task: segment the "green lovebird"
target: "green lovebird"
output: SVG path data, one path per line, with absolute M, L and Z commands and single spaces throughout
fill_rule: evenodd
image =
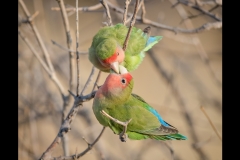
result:
M 129 72 L 135 70 L 140 64 L 145 56 L 144 52 L 149 50 L 152 46 L 159 42 L 162 38 L 162 36 L 150 36 L 150 27 L 145 28 L 144 31 L 135 27 L 132 28 L 127 47 L 124 53 L 122 48 L 128 31 L 128 27 L 120 23 L 113 26 L 106 26 L 100 29 L 94 37 L 90 48 L 89 49 L 89 54 L 88 58 L 93 65 L 100 70 L 106 72 L 110 72 L 111 67 L 115 72 L 119 73 L 119 64 L 125 67 Z
M 177 129 L 162 119 L 159 113 L 153 108 L 144 100 L 139 96 L 132 93 L 133 86 L 134 82 L 132 76 L 123 66 L 119 66 L 120 74 L 118 74 L 111 70 L 103 85 L 99 88 L 95 95 L 92 108 L 95 115 L 100 124 L 111 129 L 114 133 L 119 135 L 121 141 L 126 141 L 127 136 L 129 139 L 136 140 L 146 139 L 148 138 L 158 140 L 185 140 L 188 138 L 181 134 L 179 134 Z M 126 127 L 119 123 L 109 118 L 110 117 L 116 120 L 127 123 Z M 103 111 L 105 114 L 104 116 Z

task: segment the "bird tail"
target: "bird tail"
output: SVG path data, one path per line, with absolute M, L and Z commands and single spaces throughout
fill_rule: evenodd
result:
M 187 137 L 181 134 L 172 134 L 170 135 L 149 135 L 149 138 L 159 140 L 165 141 L 166 140 L 187 140 Z
M 152 46 L 159 42 L 163 37 L 164 36 L 150 36 L 148 39 L 147 44 L 146 42 L 146 46 L 143 51 L 148 51 L 151 47 L 152 49 Z

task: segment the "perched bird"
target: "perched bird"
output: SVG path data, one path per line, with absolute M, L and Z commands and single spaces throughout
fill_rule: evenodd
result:
M 160 40 L 162 39 L 162 36 L 150 36 L 150 27 L 145 28 L 144 31 L 135 27 L 132 28 L 127 47 L 124 53 L 122 48 L 128 31 L 128 27 L 120 23 L 113 26 L 106 26 L 99 30 L 94 37 L 90 48 L 89 49 L 89 54 L 88 58 L 93 65 L 100 70 L 106 72 L 110 72 L 111 67 L 115 72 L 119 73 L 119 69 L 118 66 L 119 64 L 125 67 L 129 72 L 135 70 L 140 64 L 145 56 L 144 52 L 148 50 Z
M 177 129 L 162 119 L 159 113 L 146 102 L 139 96 L 135 94 L 131 93 L 133 88 L 134 81 L 130 73 L 123 66 L 119 66 L 120 74 L 118 74 L 111 70 L 103 85 L 99 88 L 95 95 L 92 108 L 95 115 L 100 124 L 107 127 L 108 126 L 114 133 L 119 135 L 121 141 L 126 141 L 127 136 L 130 139 L 136 140 L 147 139 L 147 138 L 159 140 L 185 140 L 188 138 L 183 135 L 179 134 Z

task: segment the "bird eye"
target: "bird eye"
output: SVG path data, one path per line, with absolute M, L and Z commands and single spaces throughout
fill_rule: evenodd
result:
M 124 78 L 121 80 L 122 84 L 126 84 L 126 80 Z
M 119 51 L 117 54 L 119 55 Z

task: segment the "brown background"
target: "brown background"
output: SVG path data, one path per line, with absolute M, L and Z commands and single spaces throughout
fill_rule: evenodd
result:
M 162 35 L 163 39 L 151 49 L 166 73 L 173 76 L 173 83 L 168 83 L 164 77 L 153 63 L 148 53 L 139 68 L 132 72 L 135 82 L 133 92 L 141 96 L 160 113 L 164 120 L 176 127 L 180 132 L 189 138 L 185 141 L 176 141 L 166 142 L 174 149 L 175 159 L 188 160 L 196 160 L 201 159 L 192 146 L 197 143 L 209 160 L 222 160 L 222 143 L 218 138 L 199 106 L 203 106 L 220 134 L 222 130 L 222 89 L 221 85 L 222 77 L 222 29 L 215 29 L 192 35 L 188 34 L 175 34 L 169 31 L 152 27 L 152 35 Z M 18 160 L 30 160 L 39 158 L 56 136 L 60 126 L 61 118 L 62 99 L 56 87 L 42 68 L 38 61 L 23 41 L 19 37 L 18 50 L 19 64 L 18 75 L 19 94 L 18 103 Z M 60 11 L 52 11 L 50 7 L 58 7 L 58 3 L 54 0 L 24 0 L 31 14 L 39 10 L 39 14 L 34 21 L 46 45 L 58 76 L 67 91 L 68 87 L 69 74 L 68 53 L 52 44 L 51 39 L 67 48 L 66 38 Z M 136 159 L 149 160 L 167 160 L 171 159 L 170 151 L 163 142 L 152 140 L 145 140 L 137 141 L 129 140 L 125 143 L 120 142 L 117 135 L 107 128 L 97 145 L 81 159 L 86 160 L 97 160 L 102 158 L 117 160 L 129 160 Z M 89 101 L 81 108 L 72 125 L 72 130 L 68 134 L 70 154 L 83 152 L 87 145 L 81 137 L 85 137 L 87 141 L 92 142 L 101 131 L 102 127 L 95 118 L 91 106 L 93 101 Z M 91 43 L 92 38 L 97 31 L 103 26 L 102 22 L 107 20 L 102 8 L 95 12 L 79 12 L 79 39 L 80 45 L 79 50 L 87 51 Z M 180 24 L 181 17 L 176 9 L 171 7 L 173 0 L 146 0 L 147 18 L 171 26 L 186 28 L 185 24 Z M 81 88 L 85 84 L 92 67 L 87 55 L 80 55 L 80 64 Z M 198 137 L 198 142 L 194 141 L 191 133 L 193 128 L 188 125 L 182 108 L 172 90 L 172 86 L 177 89 L 191 118 Z M 36 50 L 42 55 L 41 51 L 33 34 L 30 27 L 26 24 L 21 24 L 20 29 L 34 45 Z M 198 27 L 207 22 L 215 21 L 207 16 L 201 16 L 190 20 L 194 27 Z M 69 17 L 73 42 L 75 50 L 75 33 L 76 29 L 75 14 Z M 79 0 L 79 7 L 96 5 L 98 0 Z M 122 21 L 122 14 L 118 14 L 111 10 L 113 25 Z M 60 144 L 53 155 L 57 156 L 64 155 Z M 93 79 L 85 94 L 89 94 L 97 74 L 97 69 Z M 196 14 L 200 12 L 181 5 L 189 13 Z M 123 9 L 124 1 L 110 1 Z M 204 62 L 201 57 L 204 54 L 208 55 L 209 65 Z M 99 85 L 103 83 L 108 73 L 102 73 Z M 65 0 L 65 4 L 75 6 L 75 1 Z M 136 23 L 136 27 L 143 29 L 148 25 Z M 19 7 L 19 16 L 25 17 L 20 6 Z M 221 7 L 214 11 L 221 17 Z M 132 12 L 135 0 L 128 9 Z M 76 87 L 76 76 L 73 81 Z

